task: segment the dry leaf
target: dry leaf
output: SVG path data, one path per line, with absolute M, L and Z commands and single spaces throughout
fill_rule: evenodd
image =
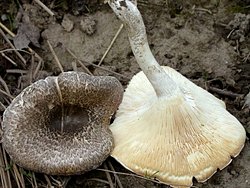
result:
M 40 32 L 38 28 L 31 23 L 26 23 L 22 22 L 24 23 L 20 23 L 16 37 L 14 37 L 14 44 L 17 49 L 29 48 L 28 47 L 28 46 L 30 42 L 37 47 L 40 47 L 40 45 L 38 41 L 40 37 Z

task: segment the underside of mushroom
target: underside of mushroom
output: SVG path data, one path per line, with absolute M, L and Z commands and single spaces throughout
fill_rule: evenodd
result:
M 81 173 L 95 168 L 101 164 L 109 155 L 113 148 L 113 137 L 108 127 L 111 116 L 116 110 L 122 99 L 123 89 L 118 80 L 113 77 L 97 77 L 78 72 L 65 72 L 56 77 L 48 77 L 44 80 L 40 80 L 34 83 L 22 91 L 12 102 L 3 114 L 3 146 L 13 160 L 19 165 L 27 169 L 43 173 L 55 175 L 68 175 Z
M 246 136 L 245 130 L 238 120 L 227 111 L 223 102 L 212 95 L 205 90 L 197 86 L 175 70 L 168 67 L 161 67 L 155 59 L 148 45 L 145 27 L 140 13 L 136 5 L 136 0 L 110 0 L 109 4 L 115 13 L 122 21 L 127 31 L 131 47 L 137 61 L 142 71 L 133 77 L 126 89 L 123 99 L 111 128 L 115 142 L 115 147 L 111 155 L 124 166 L 134 172 L 141 175 L 157 179 L 166 184 L 177 187 L 181 186 L 188 187 L 192 186 L 194 177 L 198 182 L 204 182 L 214 174 L 218 169 L 222 169 L 230 163 L 233 157 L 236 157 L 243 148 Z
M 115 141 L 115 147 L 111 155 L 127 168 L 138 174 L 156 177 L 161 182 L 175 186 L 191 186 L 193 177 L 194 177 L 200 182 L 204 182 L 214 174 L 218 169 L 222 169 L 230 163 L 233 157 L 237 156 L 244 145 L 245 139 L 245 133 L 244 129 L 235 117 L 226 111 L 224 103 L 206 91 L 194 84 L 174 70 L 168 67 L 163 67 L 166 72 L 174 79 L 181 89 L 184 94 L 175 96 L 169 99 L 163 98 L 159 99 L 150 83 L 145 75 L 141 72 L 134 76 L 125 93 L 123 99 L 111 128 Z

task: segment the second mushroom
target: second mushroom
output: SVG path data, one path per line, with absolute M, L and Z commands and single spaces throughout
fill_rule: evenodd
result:
M 204 182 L 214 174 L 218 169 L 222 169 L 230 163 L 233 157 L 237 156 L 243 148 L 246 136 L 245 130 L 238 120 L 226 110 L 224 102 L 218 99 L 211 94 L 196 85 L 170 67 L 161 67 L 157 62 L 151 52 L 148 43 L 144 24 L 140 13 L 136 5 L 136 1 L 124 0 L 109 0 L 109 4 L 115 13 L 123 22 L 127 30 L 131 47 L 138 63 L 143 72 L 137 73 L 130 82 L 125 92 L 123 99 L 111 128 L 114 135 L 115 143 L 115 147 L 111 155 L 123 165 L 130 170 L 138 174 L 155 178 L 166 184 L 176 187 L 191 187 L 193 178 L 200 182 Z
M 79 72 L 65 72 L 56 77 L 48 77 L 43 80 L 39 80 L 23 90 L 12 102 L 8 108 L 4 111 L 2 126 L 4 134 L 2 140 L 4 147 L 14 162 L 27 169 L 42 173 L 53 175 L 69 175 L 82 173 L 94 169 L 102 163 L 110 154 L 113 148 L 113 137 L 111 132 L 108 127 L 111 116 L 116 110 L 121 101 L 123 93 L 123 89 L 119 81 L 113 77 L 105 76 L 92 76 Z

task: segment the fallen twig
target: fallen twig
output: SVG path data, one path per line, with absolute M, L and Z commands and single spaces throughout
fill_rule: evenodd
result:
M 108 181 L 97 178 L 90 178 L 86 180 L 89 181 L 95 181 L 107 184 L 109 185 L 109 182 Z
M 38 63 L 36 68 L 33 74 L 33 79 L 36 79 L 36 77 L 41 67 L 43 61 L 41 59 Z
M 52 184 L 49 178 L 45 173 L 44 175 L 45 179 L 47 183 L 48 187 L 52 187 Z
M 107 177 L 110 187 L 111 188 L 115 188 L 114 183 L 113 185 L 112 179 L 110 175 L 109 171 L 105 171 L 105 173 Z M 105 162 L 103 165 L 106 170 L 108 170 L 108 168 Z
M 73 71 L 77 72 L 77 65 L 75 61 L 72 61 L 71 65 L 72 63 L 72 67 Z
M 6 73 L 10 73 L 23 74 L 27 74 L 28 70 L 16 69 L 6 69 Z
M 3 57 L 15 66 L 17 66 L 17 64 L 10 58 L 2 52 L 0 52 Z
M 0 105 L 5 111 L 6 107 L 0 100 Z M 1 131 L 2 131 L 0 128 L 0 134 L 1 136 Z M 0 166 L 1 166 L 1 165 L 0 164 Z
M 128 80 L 129 78 L 119 73 L 115 72 L 103 67 L 97 65 L 89 62 L 86 62 L 86 63 L 95 67 L 106 71 L 114 74 L 115 75 L 125 78 Z
M 7 164 L 5 164 L 4 157 L 4 153 L 3 155 L 4 150 L 1 145 L 0 150 L 0 169 L 1 183 L 2 187 L 10 188 L 12 187 L 11 184 L 10 178 L 8 170 L 5 169 L 9 168 L 7 166 Z
M 119 172 L 110 170 L 97 168 L 96 170 L 100 171 L 104 171 L 105 173 L 105 171 L 115 174 L 123 175 L 128 176 L 134 177 L 150 181 L 156 183 L 160 183 L 160 182 L 153 179 L 149 179 L 149 178 L 134 174 L 127 173 L 123 172 Z
M 235 30 L 236 29 L 232 29 L 227 36 L 227 39 L 229 39 L 232 34 Z
M 194 10 L 200 11 L 207 12 L 207 13 L 212 15 L 212 11 L 209 10 L 204 8 L 194 7 Z
M 250 51 L 246 57 L 245 57 L 243 61 L 245 62 L 243 63 L 246 63 L 250 56 Z
M 10 95 L 11 95 L 10 91 L 6 83 L 2 77 L 0 75 L 0 82 L 3 86 L 6 92 Z
M 15 37 L 15 34 L 8 29 L 7 27 L 0 22 L 0 28 L 1 28 L 8 33 L 11 37 Z M 27 49 L 31 52 L 29 53 L 34 53 L 36 58 L 38 58 L 39 61 L 43 60 L 42 59 L 37 53 L 30 48 Z M 27 53 L 26 51 L 18 49 L 14 49 L 14 50 L 23 51 Z
M 10 171 L 7 169 L 9 169 L 9 168 L 8 164 L 9 166 L 7 159 L 7 155 L 3 147 L 2 148 L 2 153 L 1 153 L 3 156 L 4 162 L 5 166 L 4 164 L 5 170 L 7 170 L 6 172 L 7 178 L 7 184 L 10 186 L 8 188 L 11 187 L 9 188 L 13 188 L 12 187 L 10 176 Z
M 57 65 L 62 73 L 63 72 L 64 72 L 63 68 L 59 60 L 59 59 L 56 54 L 49 41 L 48 39 L 47 42 L 47 43 L 52 54 L 53 55 Z
M 209 86 L 207 87 L 208 89 L 208 91 L 214 92 L 220 95 L 227 96 L 225 97 L 237 98 L 245 96 L 242 94 L 232 93 L 234 92 L 224 90 L 217 88 Z
M 0 89 L 0 93 L 10 98 L 11 100 L 15 98 L 14 97 L 8 93 Z
M 100 66 L 103 61 L 110 50 L 118 36 L 119 36 L 120 33 L 123 28 L 123 24 L 121 24 L 121 25 L 114 37 L 111 42 L 103 56 L 98 64 Z
M 14 46 L 5 34 L 1 28 L 0 29 L 0 33 L 8 44 L 9 44 L 12 49 L 16 49 Z M 19 57 L 22 62 L 21 66 L 22 65 L 24 68 L 26 64 L 26 61 L 18 51 L 19 50 L 14 50 L 14 51 L 18 57 Z
M 34 172 L 32 172 L 32 177 L 34 184 L 34 188 L 38 188 L 36 177 Z
M 84 62 L 85 63 L 86 63 L 93 66 L 97 68 L 99 68 L 106 71 L 114 74 L 121 77 L 128 79 L 127 77 L 123 75 L 118 73 L 105 68 L 95 64 L 88 62 Z M 83 62 L 83 61 L 79 59 L 75 56 L 73 52 L 66 48 L 66 49 L 77 61 L 85 70 L 88 70 L 89 74 L 93 75 L 86 67 L 83 63 Z
M 117 174 L 114 174 L 114 176 L 116 180 L 119 187 L 119 188 L 123 188 L 122 184 Z M 110 161 L 107 162 L 109 167 L 112 171 L 116 171 L 115 170 L 111 162 Z
M 65 47 L 66 51 L 74 58 L 75 58 L 80 65 L 88 74 L 93 75 L 89 70 L 78 58 L 71 50 Z
M 34 62 L 35 64 L 34 60 L 34 56 L 32 56 L 31 59 L 30 67 L 28 73 L 29 79 L 29 83 L 30 85 L 33 81 L 33 76 L 34 72 L 33 74 L 34 68 Z
M 16 164 L 14 162 L 13 164 L 13 168 L 14 174 L 16 181 L 16 182 L 18 185 L 18 187 L 23 188 L 25 188 L 25 184 L 23 174 L 19 172 L 19 170 Z
M 56 15 L 44 4 L 39 0 L 33 0 L 42 7 L 46 12 L 52 16 Z

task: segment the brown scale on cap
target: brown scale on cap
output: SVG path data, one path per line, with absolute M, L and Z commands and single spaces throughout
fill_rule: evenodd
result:
M 101 77 L 91 76 L 84 73 L 76 72 L 65 72 L 56 77 L 48 77 L 44 80 L 40 80 L 34 83 L 22 91 L 13 101 L 4 113 L 3 120 L 3 145 L 10 156 L 17 164 L 27 169 L 43 173 L 54 175 L 68 175 L 81 173 L 95 168 L 101 164 L 109 155 L 113 148 L 113 138 L 108 126 L 111 116 L 116 110 L 122 99 L 123 89 L 118 80 L 113 77 L 105 76 Z

